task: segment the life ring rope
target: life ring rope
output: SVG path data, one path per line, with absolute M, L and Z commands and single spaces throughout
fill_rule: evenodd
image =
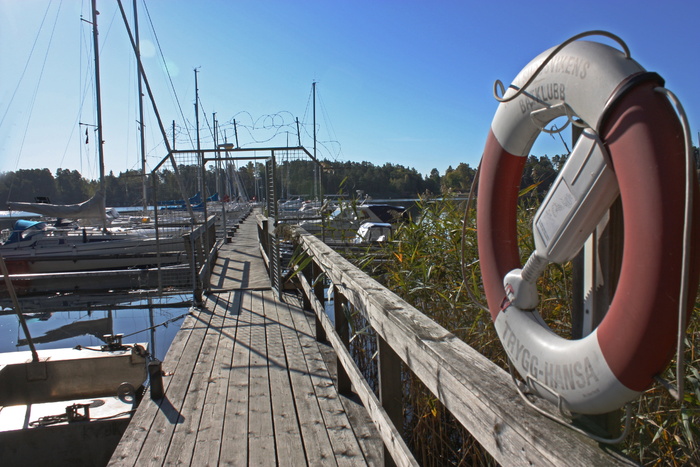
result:
M 509 88 L 515 89 L 516 93 L 509 97 L 505 97 L 505 88 L 502 81 L 497 79 L 494 83 L 493 93 L 494 97 L 498 102 L 503 103 L 508 102 L 515 99 L 527 89 L 551 60 L 563 49 L 569 44 L 585 37 L 596 36 L 601 36 L 609 38 L 615 41 L 623 48 L 626 58 L 630 58 L 631 54 L 630 50 L 626 43 L 618 36 L 607 31 L 601 30 L 591 30 L 573 36 L 568 39 L 553 49 L 549 55 L 535 71 L 532 75 L 521 88 L 515 87 L 511 84 Z M 497 91 L 500 90 L 500 97 Z
M 554 390 L 539 381 L 533 382 L 532 374 L 525 377 L 525 387 L 529 388 L 536 384 L 552 394 L 556 401 L 556 406 L 559 413 L 554 414 L 540 407 L 534 403 L 528 398 L 528 394 L 524 391 L 516 376 L 517 372 L 509 358 L 508 361 L 509 372 L 515 387 L 522 400 L 535 411 L 548 418 L 592 439 L 597 442 L 605 444 L 620 444 L 627 436 L 631 427 L 632 417 L 632 409 L 630 403 L 625 404 L 625 420 L 624 427 L 620 435 L 614 438 L 605 438 L 580 428 L 567 420 L 573 418 L 571 414 L 566 412 L 565 406 L 566 402 L 564 398 Z
M 676 355 L 676 385 L 675 394 L 670 390 L 671 395 L 678 401 L 684 401 L 685 359 L 685 341 L 684 336 L 687 324 L 687 318 L 685 306 L 688 300 L 690 275 L 689 273 L 691 257 L 690 246 L 692 231 L 692 219 L 693 205 L 692 182 L 695 175 L 695 165 L 692 155 L 692 143 L 690 135 L 690 126 L 684 109 L 680 101 L 672 91 L 662 87 L 658 87 L 654 90 L 664 94 L 674 106 L 682 124 L 685 146 L 686 167 L 685 188 L 685 204 L 683 234 L 683 256 L 678 316 L 678 329 Z

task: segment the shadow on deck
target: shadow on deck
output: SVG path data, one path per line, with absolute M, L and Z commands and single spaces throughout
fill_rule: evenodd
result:
M 383 446 L 374 426 L 360 402 L 338 393 L 335 383 L 335 355 L 330 347 L 316 341 L 313 331 L 314 314 L 303 310 L 296 295 L 285 294 L 283 301 L 273 292 L 258 250 L 254 219 L 243 223 L 233 242 L 221 249 L 211 280 L 212 290 L 202 307 L 193 309 L 174 340 L 163 363 L 165 397 L 154 401 L 145 396 L 111 459 L 111 465 L 132 465 L 177 463 L 207 465 L 221 464 L 232 465 L 288 465 L 383 464 Z

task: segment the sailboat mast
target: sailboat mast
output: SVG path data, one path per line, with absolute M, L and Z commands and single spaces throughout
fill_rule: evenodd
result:
M 316 81 L 312 82 L 313 106 L 313 150 L 314 162 L 318 161 L 317 160 L 317 148 L 316 125 Z M 316 193 L 316 200 L 319 201 L 319 194 L 317 189 L 318 185 L 318 164 L 314 163 L 314 186 L 313 188 Z
M 104 160 L 102 122 L 101 101 L 100 78 L 99 50 L 97 16 L 96 0 L 92 0 L 91 4 L 92 8 L 93 43 L 95 67 L 95 88 L 96 100 L 97 122 L 98 146 L 99 169 L 100 183 L 100 189 L 103 195 L 103 202 L 102 217 L 103 229 L 106 229 L 105 202 L 106 197 L 105 186 L 105 171 Z
M 198 96 L 198 70 L 196 67 L 194 70 L 195 84 L 195 114 L 196 132 L 197 148 L 198 170 L 198 190 L 204 198 L 207 195 L 202 192 L 201 160 L 202 158 L 201 149 L 200 134 Z
M 173 155 L 173 150 L 168 139 L 168 136 L 159 113 L 148 79 L 143 67 L 142 61 L 138 59 L 138 67 L 151 103 L 159 129 L 163 138 L 163 142 L 168 153 L 168 157 L 172 164 L 174 172 L 176 176 L 177 184 L 183 198 L 187 198 L 186 193 L 182 185 L 178 167 Z M 130 28 L 121 0 L 116 0 L 134 52 L 137 48 L 135 40 Z M 192 219 L 195 217 L 190 205 L 186 202 L 187 209 L 189 214 Z
M 214 140 L 214 146 L 217 150 L 216 157 L 217 157 L 216 164 L 216 193 L 219 193 L 219 196 L 222 196 L 221 191 L 220 183 L 221 173 L 221 154 L 219 150 L 218 137 L 218 123 L 216 119 L 216 112 L 213 112 L 212 117 L 214 132 L 213 138 Z
M 137 66 L 138 76 L 138 80 L 137 84 L 138 88 L 139 116 L 140 140 L 141 171 L 142 173 L 142 207 L 144 216 L 148 212 L 147 195 L 146 153 L 145 148 L 144 117 L 142 82 L 141 73 Z M 133 10 L 136 48 L 136 54 L 137 62 L 140 62 L 140 45 L 137 6 L 137 0 L 133 0 Z

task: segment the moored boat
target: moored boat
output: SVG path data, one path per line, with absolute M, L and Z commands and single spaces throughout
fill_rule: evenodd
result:
M 9 352 L 0 354 L 0 457 L 5 465 L 105 465 L 136 409 L 147 375 L 148 354 L 146 344 L 122 345 L 120 336 L 110 336 L 107 344 L 97 348 L 80 347 L 48 350 Z
M 103 231 L 97 228 L 58 228 L 49 226 L 46 222 L 19 220 L 6 241 L 0 245 L 0 252 L 6 263 L 11 274 L 22 274 L 106 270 L 129 268 L 140 268 L 178 264 L 186 261 L 184 241 L 179 231 L 157 237 L 150 229 L 134 229 L 117 232 Z
M 381 224 L 394 224 L 406 219 L 406 211 L 404 207 L 385 204 L 371 204 L 351 205 L 347 204 L 338 206 L 328 217 L 320 220 L 308 220 L 300 222 L 299 226 L 309 233 L 329 239 L 353 242 L 358 230 L 362 224 L 369 222 Z

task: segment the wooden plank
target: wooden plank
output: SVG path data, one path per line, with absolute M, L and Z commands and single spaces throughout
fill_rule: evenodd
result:
M 165 464 L 192 464 L 192 458 L 198 434 L 203 431 L 207 433 L 205 428 L 211 428 L 212 418 L 207 419 L 202 417 L 205 399 L 210 385 L 212 371 L 221 335 L 220 331 L 224 322 L 224 317 L 215 300 L 209 299 L 206 307 L 211 310 L 212 316 L 201 347 L 198 353 L 188 386 L 184 395 L 184 399 L 181 410 L 182 418 L 182 423 L 176 424 L 165 459 Z M 200 425 L 204 422 L 204 427 Z
M 506 465 L 522 464 L 557 465 L 564 461 L 587 465 L 612 464 L 624 465 L 630 462 L 608 451 L 604 451 L 593 441 L 535 412 L 521 402 L 507 373 L 423 314 L 367 276 L 317 239 L 302 231 L 299 237 L 308 253 L 320 263 L 332 281 L 354 306 L 362 310 L 372 326 L 386 341 L 409 367 L 446 406 L 499 463 Z
M 340 337 L 334 328 L 333 324 L 324 312 L 318 315 L 326 332 L 327 338 L 336 351 L 337 356 L 354 386 L 355 390 L 360 397 L 369 415 L 374 422 L 385 446 L 390 447 L 389 451 L 397 464 L 403 466 L 414 466 L 418 465 L 396 427 L 392 424 L 388 415 L 381 406 L 379 401 L 352 357 L 343 345 Z
M 339 365 L 343 368 L 353 385 L 362 402 L 376 426 L 384 445 L 392 447 L 391 455 L 399 465 L 416 465 L 415 459 L 393 423 L 370 387 L 348 351 L 345 342 L 336 330 L 324 310 L 322 305 L 311 292 L 312 288 L 305 278 L 301 278 L 300 282 L 304 291 L 309 295 L 312 307 L 315 311 L 316 316 L 323 327 L 327 338 L 335 350 Z M 340 299 L 340 290 L 338 287 L 334 292 L 335 300 Z
M 193 457 L 197 462 L 203 465 L 218 465 L 221 447 L 224 419 L 222 415 L 225 411 L 229 385 L 229 379 L 232 373 L 232 361 L 237 329 L 237 317 L 239 313 L 242 292 L 223 293 L 217 300 L 217 314 L 223 314 L 222 326 L 220 330 L 220 339 L 211 374 L 209 378 L 207 391 Z
M 273 463 L 292 465 L 340 465 L 372 463 L 366 460 L 311 331 L 310 316 L 295 306 L 279 303 L 270 287 L 266 271 L 261 268 L 265 286 L 246 289 L 242 276 L 237 286 L 245 289 L 208 296 L 202 309 L 196 309 L 184 322 L 167 354 L 163 365 L 166 394 L 160 401 L 144 400 L 110 462 L 114 465 L 173 464 L 269 465 Z M 257 243 L 250 250 L 240 249 L 228 263 L 241 265 L 257 254 Z M 367 436 L 371 432 L 360 428 Z
M 312 329 L 309 325 L 308 317 L 313 315 L 307 314 L 300 307 L 288 306 L 290 313 L 295 325 L 307 364 L 315 392 L 338 465 L 356 465 L 364 462 L 363 454 L 352 430 L 345 410 L 339 400 L 339 395 L 324 361 L 318 348 L 318 344 L 312 334 Z
M 384 445 L 379 432 L 376 427 L 358 394 L 351 392 L 346 393 L 340 393 L 339 399 L 343 405 L 350 421 L 351 426 L 365 458 L 367 465 L 374 466 L 384 465 Z M 342 364 L 330 343 L 319 343 L 319 348 L 331 374 L 337 375 L 338 365 L 342 368 Z M 352 383 L 348 378 L 348 384 Z
M 140 454 L 137 460 L 137 464 L 148 463 L 162 463 L 170 446 L 170 440 L 177 426 L 185 421 L 182 412 L 185 398 L 196 362 L 213 314 L 210 310 L 203 308 L 199 315 L 181 355 L 165 395 L 156 414 Z
M 264 308 L 268 323 L 267 330 L 270 388 L 275 436 L 276 455 L 279 462 L 292 466 L 303 465 L 307 464 L 301 432 L 297 415 L 289 372 L 289 368 L 282 338 L 282 331 L 273 291 L 263 292 Z
M 259 243 L 257 236 L 257 225 L 255 219 L 251 217 L 243 223 L 231 243 L 224 244 L 218 251 L 218 255 L 210 277 L 209 285 L 211 292 L 219 292 L 231 290 L 252 289 L 266 289 L 270 287 L 270 283 L 264 263 L 258 251 Z
M 250 352 L 250 336 L 252 295 L 250 291 L 246 291 L 241 294 L 241 308 L 237 320 L 236 340 L 232 360 L 231 371 L 224 415 L 224 423 L 222 435 L 222 443 L 219 462 L 222 465 L 248 466 L 248 443 L 247 439 L 249 415 L 248 410 L 248 395 Z
M 277 310 L 281 326 L 283 341 L 289 367 L 289 374 L 295 398 L 295 402 L 307 459 L 308 465 L 336 465 L 335 457 L 316 396 L 305 358 L 301 346 L 297 331 L 288 306 L 278 302 Z
M 164 359 L 162 369 L 165 376 L 163 381 L 166 397 L 156 401 L 151 400 L 147 395 L 142 401 L 111 458 L 110 465 L 135 465 L 144 443 L 150 431 L 157 413 L 161 412 L 161 405 L 164 411 L 170 411 L 168 416 L 173 416 L 172 407 L 168 402 L 167 396 L 172 379 L 172 375 L 177 368 L 181 357 L 194 329 L 201 324 L 200 318 L 201 310 L 196 308 L 191 308 L 190 315 L 185 318 Z
M 270 387 L 268 368 L 266 331 L 266 320 L 264 316 L 262 298 L 260 292 L 252 292 L 251 327 L 249 397 L 249 416 L 248 435 L 249 465 L 270 465 L 275 457 L 275 448 L 271 406 Z

